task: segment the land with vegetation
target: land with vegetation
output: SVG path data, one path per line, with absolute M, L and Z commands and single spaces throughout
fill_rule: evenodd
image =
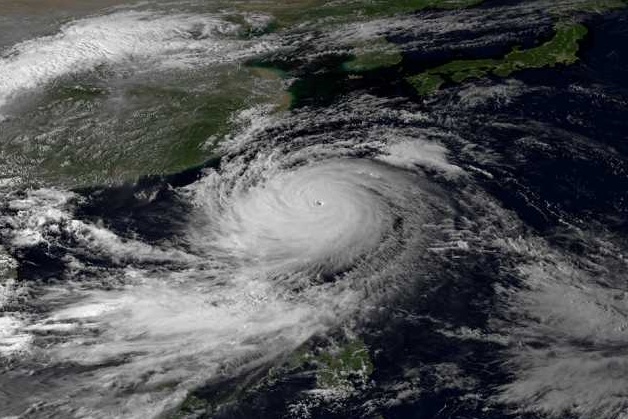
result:
M 523 50 L 516 46 L 510 53 L 501 58 L 473 60 L 457 60 L 428 70 L 422 73 L 406 78 L 420 95 L 428 95 L 433 93 L 446 83 L 461 83 L 467 80 L 485 77 L 491 75 L 499 77 L 507 77 L 516 72 L 522 70 L 573 64 L 578 61 L 579 44 L 587 34 L 587 28 L 580 24 L 567 24 L 561 23 L 556 26 L 554 38 L 537 47 Z

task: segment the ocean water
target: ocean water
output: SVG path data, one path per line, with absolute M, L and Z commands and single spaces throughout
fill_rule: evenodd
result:
M 188 417 L 583 418 L 622 418 L 628 415 L 626 347 L 626 161 L 625 11 L 572 14 L 575 2 L 487 2 L 476 8 L 347 19 L 315 18 L 275 29 L 289 5 L 270 7 L 248 4 L 88 2 L 11 3 L 0 24 L 0 154 L 0 417 L 49 418 Z M 590 31 L 574 66 L 522 71 L 507 79 L 491 77 L 445 87 L 429 98 L 418 97 L 404 77 L 454 58 L 495 58 L 516 45 L 530 46 L 551 36 L 553 21 L 562 15 L 585 22 Z M 342 377 L 338 386 L 326 384 L 314 366 L 294 360 L 347 340 L 361 342 L 372 366 L 366 377 Z M 341 67 L 352 55 L 382 45 L 402 56 L 398 64 L 355 75 Z M 206 402 L 194 412 L 183 408 L 192 397 Z

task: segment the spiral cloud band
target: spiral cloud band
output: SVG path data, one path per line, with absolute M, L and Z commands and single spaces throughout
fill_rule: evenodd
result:
M 54 369 L 76 364 L 93 372 L 74 371 L 67 385 L 57 381 L 59 401 L 50 410 L 69 412 L 78 405 L 90 406 L 93 401 L 80 397 L 102 387 L 112 389 L 102 414 L 145 415 L 147 411 L 159 412 L 175 405 L 188 389 L 223 371 L 249 368 L 299 344 L 317 332 L 333 327 L 370 304 L 366 301 L 398 286 L 406 263 L 426 249 L 423 224 L 438 222 L 451 211 L 436 187 L 418 170 L 408 170 L 412 163 L 397 156 L 398 166 L 352 155 L 355 147 L 345 148 L 343 138 L 328 139 L 339 148 L 318 156 L 315 137 L 304 135 L 302 144 L 270 138 L 263 128 L 254 135 L 246 131 L 232 142 L 219 170 L 209 170 L 200 180 L 176 191 L 176 199 L 189 208 L 179 233 L 165 244 L 152 244 L 135 237 L 124 237 L 95 223 L 75 218 L 72 211 L 81 199 L 70 193 L 39 191 L 12 200 L 13 246 L 20 248 L 63 246 L 71 272 L 67 286 L 43 285 L 39 291 L 48 296 L 40 301 L 40 313 L 14 318 L 8 337 L 19 344 L 5 354 L 27 356 L 33 364 L 46 363 Z M 94 260 L 106 258 L 120 269 L 107 268 L 94 277 Z M 251 121 L 272 127 L 276 122 L 253 113 Z M 364 137 L 363 142 L 385 148 L 384 141 Z M 124 395 L 123 389 L 132 387 L 144 390 Z M 39 398 L 33 382 L 34 399 Z
M 385 235 L 390 232 L 394 221 L 394 210 L 387 204 L 401 199 L 398 183 L 402 176 L 381 165 L 348 160 L 338 160 L 297 168 L 284 172 L 278 172 L 249 189 L 235 192 L 228 197 L 216 217 L 212 210 L 207 212 L 208 222 L 215 224 L 213 246 L 226 253 L 269 269 L 282 270 L 293 268 L 316 266 L 320 271 L 337 271 L 347 267 L 360 256 L 376 249 Z
M 590 0 L 498 2 L 456 10 L 428 10 L 387 17 L 361 16 L 355 21 L 323 18 L 289 28 L 273 20 L 275 2 L 255 2 L 270 14 L 239 9 L 251 2 L 144 2 L 71 21 L 50 22 L 51 27 L 1 36 L 0 73 L 0 206 L 0 416 L 28 418 L 143 418 L 174 416 L 261 417 L 267 405 L 266 417 L 357 417 L 628 418 L 628 321 L 626 199 L 628 165 L 620 139 L 627 133 L 623 54 L 609 54 L 625 36 L 626 16 L 591 20 L 591 42 L 557 40 L 562 28 L 584 22 Z M 582 65 L 517 73 L 505 80 L 497 69 L 522 56 L 549 50 L 548 62 L 574 61 L 577 42 Z M 471 65 L 469 75 L 443 63 L 451 58 Z M 428 95 L 415 93 L 417 79 L 423 87 L 440 87 Z M 300 2 L 286 1 L 288 16 L 300 10 Z M 554 42 L 569 49 L 569 57 L 555 55 Z M 321 12 L 344 2 L 321 2 Z M 504 53 L 503 59 L 474 60 Z

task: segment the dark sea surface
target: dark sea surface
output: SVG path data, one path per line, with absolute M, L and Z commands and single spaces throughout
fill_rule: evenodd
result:
M 421 98 L 404 78 L 454 59 L 499 58 L 516 46 L 528 48 L 551 38 L 554 18 L 542 2 L 490 2 L 462 11 L 427 11 L 364 22 L 296 28 L 239 39 L 242 29 L 225 29 L 235 19 L 195 4 L 106 10 L 119 18 L 101 21 L 99 9 L 65 10 L 85 28 L 135 24 L 139 31 L 117 44 L 93 40 L 84 54 L 102 54 L 116 65 L 82 57 L 72 64 L 86 69 L 57 79 L 56 68 L 29 58 L 44 88 L 0 83 L 10 93 L 4 141 L 17 146 L 2 149 L 0 291 L 0 417 L 411 418 L 622 419 L 628 417 L 628 288 L 625 277 L 628 252 L 628 12 L 573 15 L 590 29 L 574 65 L 521 71 L 506 79 L 493 77 L 446 85 L 432 96 Z M 116 168 L 129 157 L 155 162 L 162 151 L 134 140 L 172 141 L 165 115 L 180 123 L 197 123 L 198 102 L 223 100 L 214 90 L 243 89 L 250 84 L 257 93 L 244 97 L 217 149 L 187 168 L 126 178 Z M 357 46 L 383 40 L 401 51 L 399 64 L 354 74 L 342 68 Z M 63 156 L 86 144 L 96 163 L 71 169 L 36 169 L 42 149 Z M 58 99 L 55 89 L 102 86 L 104 94 Z M 47 33 L 40 27 L 0 38 L 3 46 Z M 272 93 L 279 84 L 293 95 L 291 105 L 281 109 Z M 154 42 L 172 43 L 173 48 L 151 50 L 147 58 L 136 52 Z M 131 136 L 126 125 L 110 125 L 110 118 L 147 127 Z M 249 69 L 270 69 L 281 78 L 250 76 Z M 64 52 L 66 37 L 40 50 Z M 18 59 L 29 54 L 29 44 L 12 52 Z M 8 54 L 0 64 L 18 76 Z M 159 68 L 158 60 L 176 62 L 176 67 Z M 79 128 L 57 136 L 65 123 Z M 45 122 L 41 127 L 28 119 L 35 114 Z M 162 39 L 159 34 L 172 24 L 172 34 Z M 7 29 L 20 22 L 9 16 Z M 137 154 L 145 146 L 156 154 Z

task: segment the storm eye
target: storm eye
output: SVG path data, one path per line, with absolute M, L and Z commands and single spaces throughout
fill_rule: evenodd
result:
M 196 24 L 188 30 L 187 29 L 187 33 L 190 39 L 195 40 L 202 40 L 207 39 L 209 38 L 209 34 L 207 32 L 205 25 L 201 24 Z

